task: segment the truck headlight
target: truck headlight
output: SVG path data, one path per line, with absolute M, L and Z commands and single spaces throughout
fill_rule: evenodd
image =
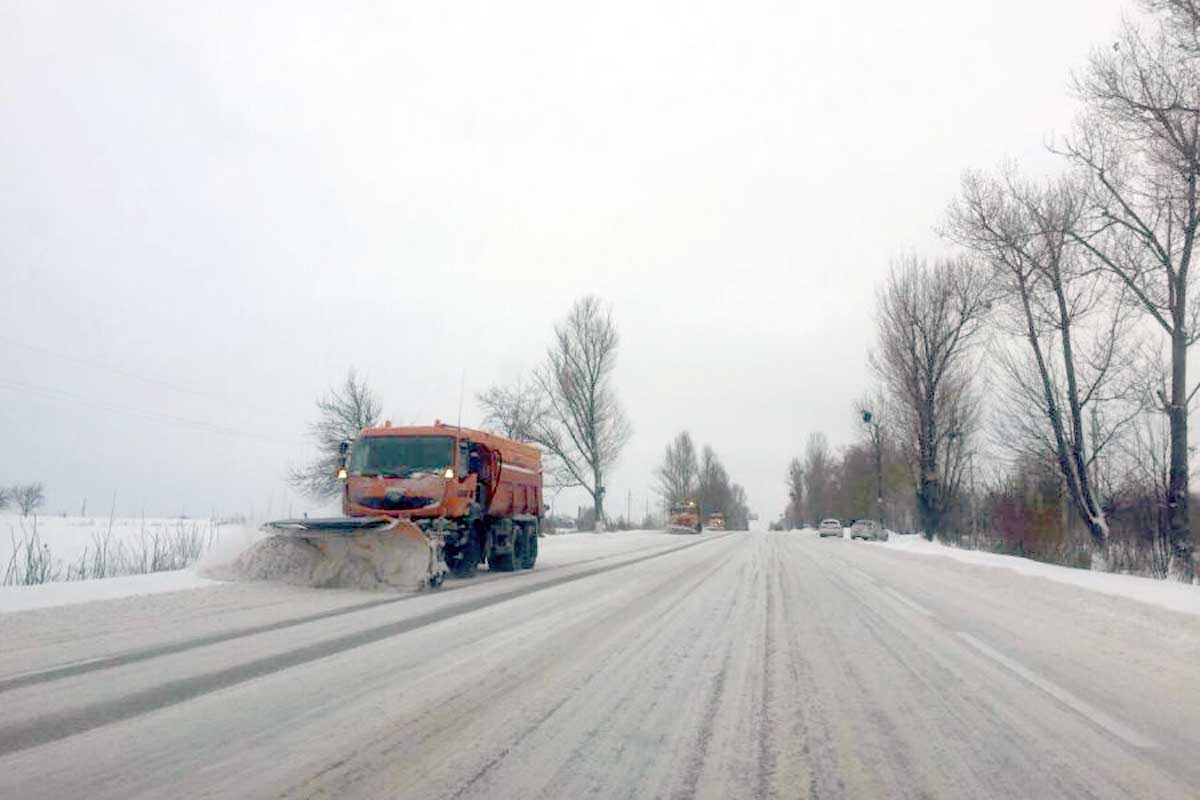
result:
M 447 479 L 452 479 L 456 476 L 453 468 L 447 468 L 444 473 L 444 477 Z
M 337 480 L 346 480 L 348 476 L 347 470 L 344 466 L 338 468 L 337 475 Z

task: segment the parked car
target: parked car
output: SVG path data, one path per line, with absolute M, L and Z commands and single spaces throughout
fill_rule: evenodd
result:
M 887 541 L 887 533 L 877 521 L 866 519 L 855 520 L 850 529 L 850 533 L 851 539 L 855 539 Z
M 818 529 L 819 534 L 822 538 L 830 536 L 842 537 L 844 533 L 844 529 L 842 524 L 838 519 L 830 518 L 822 521 Z

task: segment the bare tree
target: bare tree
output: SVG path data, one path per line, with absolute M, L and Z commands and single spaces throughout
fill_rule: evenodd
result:
M 1131 363 L 1127 339 L 1125 290 L 1113 291 L 1072 237 L 1086 211 L 1085 193 L 1076 181 L 1065 177 L 1042 188 L 1020 180 L 1008 169 L 1000 179 L 969 172 L 964 178 L 961 198 L 950 207 L 948 234 L 985 258 L 993 268 L 1012 321 L 1007 330 L 1026 342 L 1028 359 L 1001 350 L 999 361 L 1010 383 L 1008 397 L 1013 401 L 1001 424 L 1006 446 L 1022 449 L 1034 459 L 1052 456 L 1073 507 L 1087 526 L 1095 554 L 1103 554 L 1109 531 L 1098 486 L 1100 475 L 1098 460 L 1103 450 L 1139 412 L 1130 402 L 1127 376 Z M 1103 409 L 1117 404 L 1116 414 L 1104 414 Z
M 1163 15 L 1163 26 L 1175 45 L 1185 52 L 1193 54 L 1200 54 L 1200 2 L 1196 0 L 1143 0 L 1142 6 L 1152 13 L 1159 13 Z
M 477 396 L 477 400 L 484 410 L 483 424 L 485 428 L 517 441 L 530 442 L 535 440 L 537 422 L 547 410 L 544 396 L 536 383 L 520 379 L 510 386 L 494 386 Z
M 705 445 L 700 458 L 697 487 L 697 502 L 701 515 L 708 515 L 717 512 L 726 513 L 729 509 L 731 497 L 731 488 L 728 474 L 720 459 L 711 446 Z
M 730 488 L 729 497 L 729 507 L 725 510 L 726 526 L 729 530 L 749 530 L 750 514 L 747 495 L 744 487 L 737 483 L 733 483 Z
M 1189 302 L 1190 275 L 1200 217 L 1200 56 L 1195 47 L 1200 27 L 1192 2 L 1149 2 L 1149 7 L 1167 14 L 1148 35 L 1128 20 L 1115 46 L 1095 52 L 1076 86 L 1087 111 L 1075 135 L 1064 143 L 1063 152 L 1084 178 L 1095 209 L 1071 236 L 1125 287 L 1142 312 L 1162 330 L 1170 342 L 1171 379 L 1157 397 L 1170 425 L 1170 462 L 1167 503 L 1174 576 L 1189 582 L 1195 576 L 1194 547 L 1189 522 L 1188 407 L 1196 390 L 1188 387 L 1187 353 L 1198 334 L 1198 306 Z
M 337 471 L 342 461 L 340 443 L 356 438 L 363 428 L 378 426 L 381 409 L 380 403 L 365 382 L 358 379 L 355 370 L 351 367 L 341 388 L 332 390 L 325 396 L 317 400 L 318 418 L 310 427 L 310 435 L 319 455 L 306 466 L 291 470 L 287 480 L 291 486 L 315 499 L 327 499 L 339 494 L 341 486 L 337 478 Z
M 784 521 L 791 528 L 802 526 L 805 520 L 805 499 L 804 466 L 800 459 L 794 457 L 790 462 L 788 468 L 787 482 L 789 502 L 784 515 Z
M 11 500 L 10 490 L 5 487 L 0 487 L 0 510 L 2 510 L 8 506 Z
M 688 431 L 682 431 L 672 442 L 667 445 L 663 461 L 655 472 L 659 485 L 657 490 L 669 506 L 686 502 L 694 497 L 697 488 L 698 466 L 695 445 Z
M 13 486 L 10 491 L 13 501 L 20 511 L 22 516 L 27 517 L 45 504 L 44 485 L 40 482 Z
M 553 475 L 562 486 L 582 486 L 592 496 L 597 526 L 603 523 L 604 474 L 614 465 L 633 431 L 619 403 L 611 382 L 619 339 L 611 314 L 595 296 L 588 295 L 576 301 L 566 319 L 555 327 L 555 340 L 548 353 L 546 363 L 534 373 L 534 380 L 546 401 L 546 412 L 535 421 L 532 439 L 553 457 Z
M 806 444 L 804 465 L 803 469 L 807 510 L 817 522 L 821 516 L 827 516 L 832 510 L 832 491 L 835 477 L 834 473 L 835 467 L 834 460 L 829 448 L 828 440 L 824 433 L 816 432 L 809 435 Z
M 972 390 L 967 354 L 990 304 L 986 276 L 971 262 L 962 258 L 931 264 L 914 256 L 897 262 L 877 299 L 878 346 L 870 359 L 903 422 L 917 489 L 918 515 L 926 537 L 942 532 L 943 518 L 961 480 L 965 441 L 978 421 L 978 399 Z
M 1132 436 L 1125 437 L 1122 444 L 1126 457 L 1123 487 L 1133 495 L 1134 504 L 1140 507 L 1140 532 L 1148 537 L 1149 569 L 1153 577 L 1164 578 L 1168 576 L 1172 553 L 1167 525 L 1168 514 L 1165 502 L 1169 480 L 1169 424 L 1161 414 L 1143 414 L 1138 419 Z

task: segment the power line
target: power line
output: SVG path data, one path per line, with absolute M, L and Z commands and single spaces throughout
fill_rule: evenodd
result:
M 292 446 L 296 445 L 296 441 L 233 428 L 215 423 L 97 400 L 52 387 L 47 387 L 7 380 L 0 380 L 0 388 L 18 392 L 38 394 L 55 399 L 66 400 L 113 412 L 126 414 L 148 421 L 153 421 L 199 432 L 230 436 L 237 438 L 249 438 Z
M 230 397 L 219 393 L 185 386 L 129 370 L 119 366 L 76 355 L 68 354 L 0 335 L 0 341 L 33 352 L 115 374 L 133 380 L 185 394 L 219 400 L 223 403 L 230 403 Z M 243 403 L 243 407 L 252 408 L 262 413 L 273 413 L 267 409 Z

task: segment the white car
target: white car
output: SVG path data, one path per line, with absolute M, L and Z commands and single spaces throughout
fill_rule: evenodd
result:
M 880 524 L 874 520 L 866 519 L 856 520 L 851 526 L 850 531 L 850 539 L 856 539 L 886 541 L 888 536 Z
M 836 519 L 830 518 L 822 521 L 819 526 L 818 531 L 821 538 L 830 536 L 843 537 L 844 531 L 842 523 Z

